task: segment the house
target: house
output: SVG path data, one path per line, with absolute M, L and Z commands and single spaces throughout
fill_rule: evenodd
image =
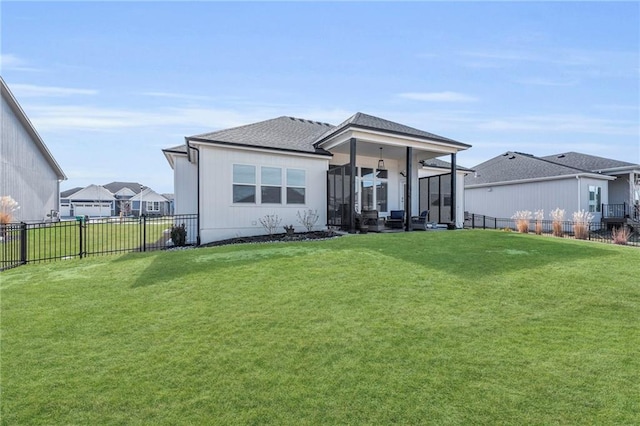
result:
M 59 183 L 67 178 L 61 168 L 30 121 L 3 79 L 0 76 L 0 87 L 2 103 L 1 111 L 0 148 L 0 196 L 11 196 L 21 207 L 14 213 L 13 221 L 34 221 L 50 220 L 57 217 L 59 201 Z
M 113 182 L 103 185 L 90 185 L 84 188 L 79 187 L 61 192 L 60 213 L 62 217 L 84 216 L 97 217 L 122 216 L 159 215 L 171 214 L 171 202 L 163 196 L 149 188 L 136 182 Z
M 317 229 L 329 226 L 355 232 L 357 213 L 367 210 L 377 210 L 379 217 L 388 216 L 391 211 L 404 211 L 404 229 L 411 230 L 411 217 L 419 214 L 421 201 L 417 181 L 422 174 L 449 175 L 449 195 L 437 194 L 450 200 L 441 204 L 448 212 L 446 223 L 460 227 L 463 223 L 463 187 L 458 181 L 456 154 L 470 145 L 367 114 L 357 113 L 338 125 L 285 116 L 243 126 L 187 137 L 184 144 L 163 151 L 174 172 L 175 214 L 198 213 L 198 242 L 203 243 L 241 236 L 257 235 L 267 233 L 260 221 L 268 216 L 277 215 L 283 225 L 295 225 L 299 230 L 298 215 L 310 210 L 318 213 Z M 451 161 L 449 170 L 424 168 L 420 162 L 448 155 Z
M 573 212 L 584 210 L 592 213 L 595 221 L 618 223 L 625 219 L 640 220 L 640 165 L 606 158 L 573 152 L 559 154 L 542 157 L 510 151 L 489 160 L 472 168 L 476 171 L 465 177 L 465 206 L 470 213 L 479 214 L 501 218 L 510 218 L 516 211 L 523 210 L 535 211 L 543 208 L 547 215 L 552 210 L 558 208 L 565 210 L 568 220 Z

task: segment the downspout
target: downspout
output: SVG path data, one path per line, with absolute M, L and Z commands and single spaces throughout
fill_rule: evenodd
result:
M 196 217 L 197 225 L 197 230 L 196 245 L 200 246 L 201 241 L 200 212 L 200 153 L 199 148 L 190 145 L 189 140 L 185 138 L 187 149 L 188 158 L 190 161 L 190 149 L 196 150 L 197 154 L 197 219 Z
M 580 211 L 581 209 L 581 195 L 580 190 L 581 192 L 581 187 L 580 176 L 578 175 L 576 175 L 576 177 L 578 185 L 578 189 L 577 193 L 578 195 L 578 199 L 577 210 L 575 211 Z

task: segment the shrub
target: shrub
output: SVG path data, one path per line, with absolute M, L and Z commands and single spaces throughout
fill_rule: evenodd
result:
M 550 216 L 553 222 L 552 223 L 553 235 L 557 237 L 563 237 L 563 223 L 564 219 L 565 211 L 559 208 L 555 208 L 557 209 L 550 211 Z
M 0 224 L 7 224 L 11 222 L 13 218 L 13 213 L 20 208 L 17 202 L 10 196 L 2 196 L 0 199 Z
M 523 233 L 529 233 L 529 222 L 531 218 L 531 212 L 527 210 L 522 211 L 517 211 L 512 217 L 515 221 L 518 232 Z
M 288 237 L 294 234 L 294 226 L 292 225 L 284 225 L 283 227 Z
M 265 215 L 265 217 L 259 219 L 260 222 L 270 236 L 274 234 L 275 231 L 279 226 L 282 220 L 276 215 Z
M 591 213 L 584 210 L 582 210 L 573 213 L 573 222 L 574 235 L 576 239 L 588 239 L 589 226 L 593 216 Z
M 535 233 L 540 236 L 543 232 L 543 227 L 542 222 L 544 218 L 544 210 L 540 209 L 541 210 L 537 210 L 534 214 L 535 218 Z
M 612 229 L 612 241 L 614 244 L 625 245 L 627 244 L 631 233 L 630 232 L 629 228 L 623 225 L 622 227 Z
M 179 226 L 173 226 L 170 233 L 171 239 L 174 245 L 180 247 L 185 246 L 187 233 L 186 228 L 184 223 Z
M 306 228 L 308 232 L 311 232 L 314 226 L 318 222 L 319 218 L 316 210 L 309 209 L 304 211 L 302 215 L 299 210 L 297 213 L 298 221 Z

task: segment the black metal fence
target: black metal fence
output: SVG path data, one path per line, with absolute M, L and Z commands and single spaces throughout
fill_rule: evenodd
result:
M 0 271 L 24 264 L 126 252 L 140 252 L 158 250 L 173 247 L 171 239 L 171 231 L 174 226 L 184 226 L 186 231 L 186 245 L 195 245 L 197 236 L 197 214 L 156 217 L 137 217 L 88 219 L 84 217 L 74 221 L 31 223 L 13 223 L 0 226 Z
M 609 229 L 603 222 L 593 222 L 582 225 L 571 221 L 561 221 L 543 220 L 539 221 L 533 219 L 525 221 L 528 232 L 546 235 L 552 235 L 560 237 L 591 240 L 609 243 L 613 243 L 613 237 L 614 229 Z M 495 229 L 502 230 L 519 231 L 517 219 L 498 218 L 482 215 L 472 214 L 466 213 L 464 224 L 465 228 L 478 229 Z M 640 246 L 640 233 L 638 229 L 634 230 L 628 227 L 629 233 L 627 243 L 630 245 Z M 524 223 L 519 226 L 523 227 Z

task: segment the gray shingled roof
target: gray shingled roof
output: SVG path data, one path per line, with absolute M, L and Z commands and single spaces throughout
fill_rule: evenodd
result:
M 207 141 L 237 145 L 244 145 L 256 147 L 271 148 L 293 151 L 305 152 L 329 155 L 326 151 L 314 147 L 313 143 L 317 137 L 333 127 L 329 124 L 292 117 L 283 116 L 274 119 L 204 134 L 192 136 L 186 139 L 197 141 Z
M 114 194 L 125 187 L 130 189 L 132 191 L 137 194 L 141 192 L 141 184 L 137 182 L 112 182 L 102 186 L 109 191 Z
M 424 131 L 401 124 L 359 112 L 358 112 L 342 123 L 326 132 L 317 139 L 316 145 L 327 139 L 331 136 L 338 133 L 344 129 L 350 127 L 357 127 L 366 129 L 383 131 L 396 134 L 420 137 L 456 145 L 467 148 L 471 146 L 457 141 Z
M 84 188 L 82 187 L 74 187 L 76 188 L 69 189 L 61 192 L 60 195 L 61 198 L 66 198 L 71 195 L 77 192 L 82 189 Z
M 514 152 L 510 151 L 491 159 L 474 167 L 476 173 L 465 176 L 465 186 L 495 183 L 521 180 L 569 175 L 575 175 L 581 173 L 590 173 L 590 171 L 558 164 L 532 155 Z
M 437 158 L 432 158 L 434 159 L 430 159 L 422 161 L 423 166 L 428 167 L 433 167 L 446 169 L 451 171 L 451 163 Z M 464 171 L 473 172 L 474 170 L 457 165 L 456 170 L 460 171 Z
M 558 154 L 542 157 L 541 158 L 555 163 L 591 171 L 595 172 L 622 167 L 640 167 L 640 165 L 632 163 L 596 156 L 573 152 L 568 152 L 566 153 Z

